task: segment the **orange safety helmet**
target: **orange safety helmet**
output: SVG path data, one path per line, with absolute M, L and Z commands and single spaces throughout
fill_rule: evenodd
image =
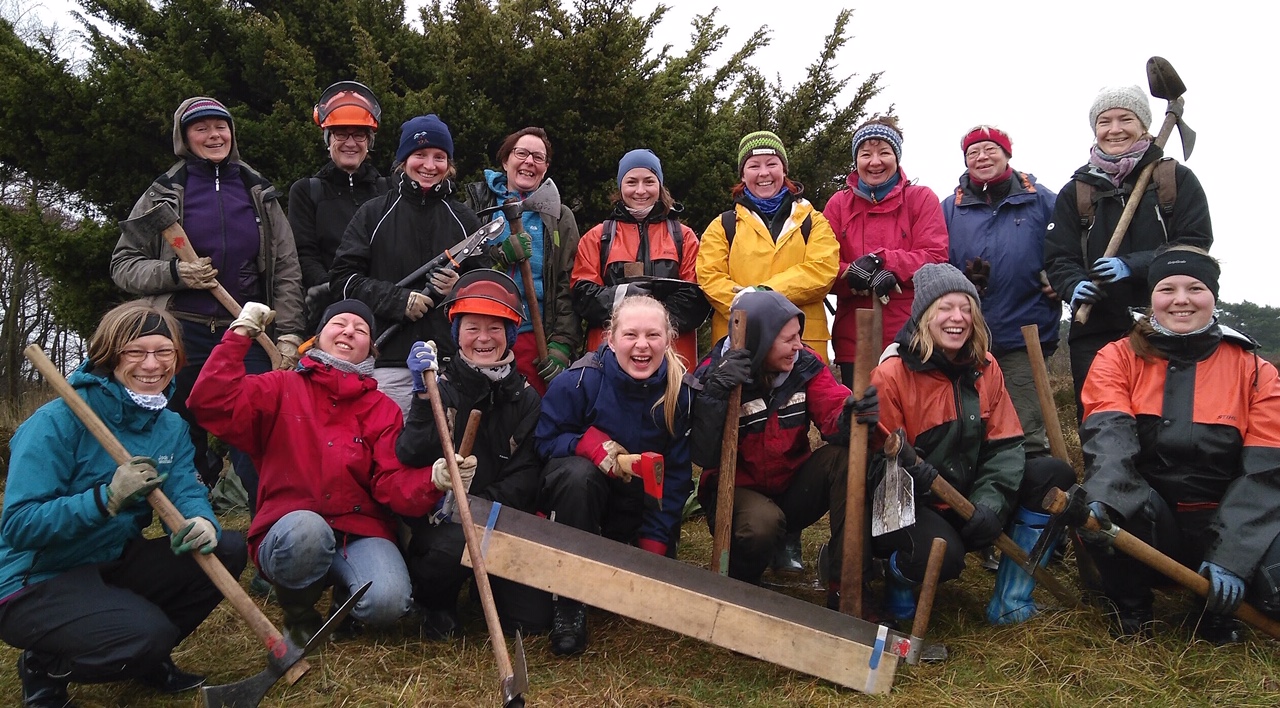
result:
M 355 81 L 341 81 L 331 85 L 325 90 L 313 111 L 313 121 L 325 130 L 337 126 L 363 126 L 375 131 L 378 127 L 381 119 L 381 108 L 374 94 L 367 86 Z
M 442 303 L 451 322 L 463 314 L 478 314 L 489 315 L 509 320 L 518 326 L 523 321 L 523 306 L 515 283 L 507 274 L 491 269 L 476 269 L 463 274 L 456 283 L 449 297 Z

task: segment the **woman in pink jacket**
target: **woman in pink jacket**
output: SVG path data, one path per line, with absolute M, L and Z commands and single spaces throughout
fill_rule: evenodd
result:
M 856 130 L 852 140 L 855 171 L 847 176 L 847 188 L 832 196 L 823 211 L 840 244 L 840 273 L 831 290 L 838 298 L 833 330 L 834 353 L 845 385 L 852 386 L 852 372 L 857 346 L 854 310 L 872 307 L 872 294 L 884 303 L 882 343 L 891 343 L 910 315 L 913 294 L 911 277 L 923 264 L 947 262 L 948 242 L 946 226 L 936 193 L 926 187 L 910 183 L 900 167 L 903 137 L 893 117 L 871 119 Z

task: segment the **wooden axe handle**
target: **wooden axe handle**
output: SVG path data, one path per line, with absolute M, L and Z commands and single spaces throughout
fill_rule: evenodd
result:
M 737 452 L 741 403 L 741 388 L 740 384 L 730 393 L 727 403 L 717 484 L 716 516 L 710 569 L 722 575 L 728 576 L 736 475 Z M 745 313 L 739 310 L 731 313 L 729 328 L 729 342 L 732 349 L 744 349 L 747 325 Z
M 478 429 L 482 419 L 482 412 L 477 409 L 473 409 L 470 413 L 464 431 L 463 436 L 458 449 L 458 454 L 464 458 L 470 455 L 474 447 L 475 442 L 478 435 Z
M 918 640 L 922 643 L 927 631 L 931 616 L 942 565 L 945 555 L 947 544 L 944 539 L 935 537 L 931 545 L 924 577 L 922 583 L 915 616 L 912 626 L 911 635 L 913 643 Z
M 1028 355 L 1051 453 L 1055 457 L 1065 462 L 1070 462 L 1048 375 L 1040 339 L 1038 325 L 1031 324 L 1020 327 Z
M 162 231 L 162 236 L 174 251 L 182 262 L 196 262 L 200 257 L 195 253 L 183 228 L 179 223 L 175 222 Z M 210 291 L 217 301 L 235 317 L 240 314 L 242 308 L 220 283 L 215 285 Z M 273 368 L 279 368 L 282 358 L 274 343 L 264 331 L 255 338 L 267 353 L 272 363 Z
M 547 342 L 543 321 L 537 300 L 535 286 L 530 261 L 527 259 L 520 262 L 519 267 L 524 287 L 525 299 L 529 312 L 534 335 L 536 348 L 540 361 L 546 359 L 548 355 Z M 515 343 L 508 343 L 508 348 L 513 347 Z
M 840 612 L 862 618 L 863 565 L 865 552 L 866 510 L 866 482 L 868 455 L 868 429 L 854 420 L 850 420 L 850 432 L 847 473 L 846 506 L 841 566 Z M 852 393 L 860 399 L 869 385 L 871 373 L 879 354 L 872 345 L 875 339 L 875 310 L 858 309 L 855 314 L 858 347 L 855 360 Z
M 273 655 L 283 657 L 287 648 L 283 637 L 215 555 L 196 552 L 191 555 L 237 612 Z M 118 464 L 127 463 L 132 456 L 90 407 L 75 391 L 38 345 L 31 344 L 24 351 L 25 355 L 86 428 Z M 181 529 L 185 518 L 158 487 L 148 494 L 147 499 L 171 533 Z M 300 659 L 285 672 L 285 678 L 292 685 L 311 667 L 304 659 Z

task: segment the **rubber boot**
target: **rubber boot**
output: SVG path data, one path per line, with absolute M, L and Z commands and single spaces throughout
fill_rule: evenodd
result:
M 771 569 L 776 573 L 792 575 L 798 575 L 804 572 L 802 555 L 801 532 L 795 531 L 787 534 L 784 538 L 783 542 L 776 550 L 771 563 Z
M 888 570 L 885 579 L 885 609 L 888 619 L 895 620 L 909 620 L 915 618 L 916 602 L 914 589 L 918 583 L 905 578 L 898 569 L 896 561 L 899 553 L 895 551 L 890 557 L 887 566 Z
M 570 656 L 582 653 L 587 646 L 588 638 L 586 608 L 582 603 L 568 598 L 560 597 L 554 600 L 553 613 L 553 625 L 549 639 L 552 653 L 559 656 Z
M 67 687 L 69 682 L 66 677 L 56 677 L 50 674 L 37 654 L 31 651 L 23 651 L 18 658 L 17 667 L 23 694 L 23 705 L 28 708 L 62 708 L 70 705 Z
M 1024 569 L 1006 555 L 1000 561 L 993 594 L 987 608 L 987 620 L 994 625 L 1004 625 L 1020 623 L 1032 617 L 1038 610 L 1032 598 L 1035 581 Z M 1023 551 L 1030 553 L 1051 519 L 1050 515 L 1034 512 L 1024 507 L 1017 510 L 1009 536 Z M 1046 566 L 1053 554 L 1047 553 L 1041 558 L 1040 567 Z
M 1243 623 L 1232 616 L 1211 613 L 1206 610 L 1202 616 L 1195 630 L 1196 636 L 1217 646 L 1225 646 L 1242 642 L 1244 628 Z
M 324 624 L 324 619 L 316 607 L 327 586 L 327 579 L 323 578 L 312 585 L 299 589 L 291 589 L 278 585 L 274 586 L 277 599 L 282 609 L 284 624 L 284 632 L 299 649 L 305 646 Z

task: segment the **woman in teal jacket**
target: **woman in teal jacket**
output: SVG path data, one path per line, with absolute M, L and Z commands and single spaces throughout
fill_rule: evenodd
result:
M 206 618 L 223 597 L 189 553 L 216 553 L 234 577 L 243 570 L 247 558 L 244 538 L 236 532 L 221 532 L 193 463 L 194 450 L 185 421 L 165 406 L 175 389 L 173 378 L 185 360 L 177 321 L 143 301 L 133 301 L 107 312 L 89 343 L 88 357 L 68 380 L 134 458 L 119 466 L 61 400 L 55 400 L 38 409 L 15 433 L 0 525 L 0 639 L 22 651 L 18 664 L 25 706 L 63 706 L 68 702 L 67 683 L 136 679 L 164 693 L 199 687 L 205 678 L 178 670 L 169 653 Z M 146 539 L 142 533 L 153 521 L 145 495 L 157 487 L 172 501 L 186 521 L 168 537 Z

